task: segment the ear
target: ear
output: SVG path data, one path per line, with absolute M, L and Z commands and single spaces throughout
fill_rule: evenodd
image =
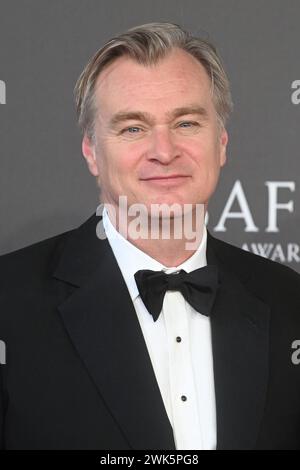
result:
M 222 128 L 220 132 L 220 165 L 222 168 L 225 164 L 227 159 L 226 152 L 228 140 L 228 134 L 225 128 Z
M 82 141 L 82 152 L 88 166 L 90 173 L 94 176 L 98 176 L 99 172 L 97 164 L 95 145 L 87 136 L 86 134 L 85 134 Z

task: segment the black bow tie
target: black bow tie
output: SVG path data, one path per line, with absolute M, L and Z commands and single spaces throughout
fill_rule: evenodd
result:
M 141 270 L 137 271 L 134 276 L 141 297 L 148 311 L 152 315 L 155 322 L 158 318 L 162 308 L 165 292 L 168 290 L 176 290 L 181 292 L 187 302 L 196 310 L 202 314 L 209 316 L 214 302 L 218 286 L 218 271 L 216 265 L 207 265 L 207 266 L 197 269 L 189 273 L 183 270 L 176 273 L 167 274 L 163 271 Z

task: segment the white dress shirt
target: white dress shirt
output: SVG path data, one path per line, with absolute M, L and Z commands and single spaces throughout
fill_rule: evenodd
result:
M 142 331 L 165 408 L 173 430 L 175 445 L 177 450 L 212 450 L 216 448 L 216 417 L 210 318 L 194 310 L 188 303 L 179 291 L 167 291 L 165 295 L 162 310 L 156 323 L 146 308 L 140 297 L 134 277 L 135 272 L 141 269 L 162 270 L 167 273 L 172 273 L 181 269 L 189 272 L 206 265 L 206 250 L 207 234 L 205 225 L 201 242 L 196 252 L 192 256 L 177 267 L 167 267 L 136 247 L 118 232 L 110 220 L 106 208 L 103 209 L 103 227 L 126 284 L 134 306 Z

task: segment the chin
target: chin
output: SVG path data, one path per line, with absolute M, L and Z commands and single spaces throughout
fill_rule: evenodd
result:
M 151 208 L 152 205 L 158 205 L 160 209 L 159 214 L 163 217 L 168 217 L 169 215 L 176 216 L 181 216 L 183 212 L 187 212 L 183 208 L 186 203 L 188 202 L 179 198 L 157 198 L 149 202 L 147 202 L 146 206 L 149 214 L 151 213 Z M 155 210 L 152 213 L 155 214 Z

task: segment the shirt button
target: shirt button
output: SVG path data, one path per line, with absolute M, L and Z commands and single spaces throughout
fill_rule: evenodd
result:
M 181 398 L 182 401 L 186 401 L 187 399 L 188 398 L 184 395 L 182 395 Z
M 179 342 L 181 342 L 181 337 L 177 336 L 179 337 L 176 337 L 176 341 Z

